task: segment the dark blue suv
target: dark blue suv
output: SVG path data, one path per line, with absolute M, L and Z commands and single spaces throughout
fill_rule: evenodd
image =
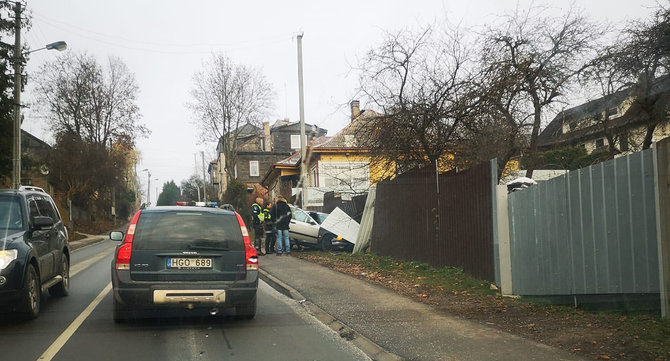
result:
M 18 190 L 0 190 L 0 302 L 1 310 L 22 312 L 29 320 L 38 317 L 43 292 L 48 289 L 50 295 L 60 297 L 69 294 L 69 277 L 70 255 L 67 232 L 57 208 L 49 195 L 38 187 L 23 187 Z

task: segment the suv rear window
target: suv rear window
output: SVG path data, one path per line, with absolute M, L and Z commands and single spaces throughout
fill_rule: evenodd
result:
M 166 211 L 164 212 L 143 212 L 139 217 L 133 240 L 133 249 L 138 250 L 191 250 L 196 247 L 235 251 L 244 251 L 244 243 L 240 227 L 235 215 L 205 212 L 194 212 Z

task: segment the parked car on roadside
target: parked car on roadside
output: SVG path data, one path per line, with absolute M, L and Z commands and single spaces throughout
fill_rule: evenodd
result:
M 321 225 L 329 214 L 325 213 L 312 211 L 306 211 L 294 206 L 290 206 L 292 213 L 292 218 L 289 227 L 289 236 L 292 244 L 316 248 L 323 250 L 329 250 L 334 247 L 353 249 L 353 244 L 345 240 L 341 237 L 328 231 L 321 227 Z
M 139 311 L 147 309 L 157 310 L 174 308 L 210 310 L 214 314 L 221 308 L 234 308 L 238 319 L 252 319 L 256 314 L 258 279 L 258 260 L 256 250 L 252 247 L 246 226 L 238 213 L 217 208 L 184 206 L 164 207 L 159 206 L 141 210 L 135 214 L 126 232 L 110 232 L 110 239 L 123 242 L 117 247 L 111 269 L 113 289 L 113 317 L 116 322 L 122 322 L 131 318 Z
M 39 315 L 43 292 L 48 290 L 50 295 L 58 297 L 67 296 L 69 292 L 70 251 L 67 232 L 57 208 L 51 197 L 39 187 L 22 187 L 18 190 L 11 189 L 0 190 L 0 310 L 21 312 L 27 319 L 34 319 Z

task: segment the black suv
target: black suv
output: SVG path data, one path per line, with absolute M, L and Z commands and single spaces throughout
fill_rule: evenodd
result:
M 206 207 L 152 207 L 136 212 L 125 235 L 121 232 L 110 232 L 110 239 L 124 242 L 117 247 L 111 269 L 113 292 L 113 317 L 116 322 L 122 322 L 133 317 L 137 310 L 175 308 L 208 310 L 213 314 L 217 313 L 219 308 L 235 308 L 237 318 L 250 319 L 255 316 L 258 281 L 258 261 L 256 251 L 251 245 L 248 232 L 240 215 L 232 211 Z
M 5 310 L 23 312 L 27 318 L 34 319 L 39 315 L 42 292 L 47 289 L 52 296 L 66 296 L 69 291 L 69 271 L 70 253 L 67 232 L 57 208 L 49 195 L 39 188 L 33 187 L 23 187 L 18 190 L 0 190 L 0 304 Z

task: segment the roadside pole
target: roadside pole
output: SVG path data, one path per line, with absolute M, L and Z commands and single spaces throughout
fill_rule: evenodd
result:
M 15 34 L 14 57 L 14 100 L 13 139 L 13 189 L 19 189 L 21 184 L 21 123 L 20 116 L 21 98 L 20 100 L 22 82 L 21 75 L 21 3 L 16 1 L 14 9 L 15 11 L 14 27 Z
M 204 151 L 201 151 L 202 166 L 203 184 L 203 201 L 206 202 L 207 202 L 207 195 L 206 191 L 207 185 L 205 173 L 205 166 L 204 155 Z
M 670 319 L 670 214 L 670 137 L 656 143 L 653 147 L 655 175 L 656 201 L 656 215 L 659 273 L 659 286 L 662 318 L 666 319 Z
M 302 49 L 302 42 L 303 32 L 297 36 L 298 66 L 299 99 L 300 117 L 300 132 L 301 154 L 301 166 L 300 177 L 302 185 L 301 198 L 300 196 L 301 202 L 299 203 L 304 210 L 307 203 L 306 191 L 307 187 L 307 174 L 306 143 L 305 125 L 304 112 L 304 104 L 303 81 Z

